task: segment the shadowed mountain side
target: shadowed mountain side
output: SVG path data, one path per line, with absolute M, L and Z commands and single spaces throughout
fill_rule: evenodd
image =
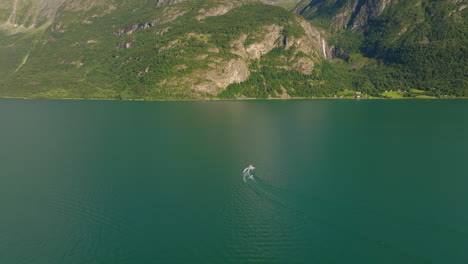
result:
M 361 90 L 374 91 L 384 97 L 429 97 L 468 96 L 467 64 L 466 63 L 468 42 L 466 37 L 468 33 L 467 2 L 462 0 L 442 0 L 438 1 L 420 0 L 397 1 L 393 0 L 332 0 L 328 1 L 314 0 L 303 0 L 293 10 L 310 20 L 312 24 L 330 33 L 329 43 L 332 47 L 333 57 L 338 58 L 334 65 L 335 72 L 340 66 L 346 70 L 333 73 L 335 79 L 344 74 L 361 75 L 348 78 L 352 82 L 358 82 Z

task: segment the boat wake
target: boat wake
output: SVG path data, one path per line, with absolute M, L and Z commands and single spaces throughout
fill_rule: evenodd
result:
M 250 201 L 258 211 L 269 215 L 271 209 L 276 207 L 275 214 L 282 216 L 275 220 L 280 222 L 282 217 L 294 222 L 295 226 L 289 226 L 291 232 L 312 232 L 314 227 L 326 228 L 330 231 L 358 240 L 377 250 L 385 250 L 414 262 L 425 261 L 419 257 L 412 255 L 406 250 L 400 247 L 398 241 L 389 237 L 386 231 L 391 230 L 397 231 L 408 227 L 407 233 L 415 232 L 413 227 L 417 226 L 422 234 L 433 232 L 449 233 L 452 237 L 456 237 L 460 241 L 466 241 L 466 231 L 449 229 L 443 226 L 431 224 L 425 224 L 418 221 L 399 216 L 393 215 L 375 208 L 366 208 L 347 201 L 333 201 L 313 193 L 302 193 L 270 183 L 258 175 L 253 176 L 250 172 L 254 169 L 249 166 L 244 171 L 244 189 L 249 195 Z M 345 215 L 349 221 L 341 221 Z
M 250 165 L 244 169 L 243 172 L 243 178 L 244 182 L 247 182 L 247 179 L 249 179 L 253 181 L 255 181 L 255 180 L 252 174 L 251 175 L 251 171 L 255 169 L 256 168 L 252 165 Z
M 255 176 L 251 173 L 255 168 L 253 165 L 250 165 L 243 170 L 243 181 L 247 184 L 248 188 L 252 190 L 258 197 L 290 211 L 295 213 L 301 213 L 301 210 L 299 210 L 292 204 L 297 204 L 301 198 L 292 192 L 280 187 L 265 182 L 261 177 Z

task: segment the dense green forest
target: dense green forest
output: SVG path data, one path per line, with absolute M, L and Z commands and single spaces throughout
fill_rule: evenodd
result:
M 326 28 L 331 34 L 330 44 L 334 45 L 337 55 L 342 61 L 335 61 L 335 68 L 345 65 L 349 69 L 346 73 L 334 68 L 333 79 L 337 79 L 346 75 L 349 77 L 347 83 L 348 89 L 360 79 L 370 94 L 385 96 L 385 90 L 389 96 L 422 97 L 430 96 L 435 97 L 459 96 L 465 98 L 468 94 L 468 55 L 467 51 L 468 41 L 467 11 L 461 3 L 457 4 L 452 1 L 409 0 L 407 1 L 396 1 L 384 10 L 383 14 L 372 18 L 363 27 L 351 27 L 351 19 L 346 28 L 342 29 L 333 28 L 333 18 L 342 11 L 347 1 L 331 1 L 321 2 L 316 11 L 311 13 L 309 9 L 302 13 L 311 20 L 313 24 Z M 389 90 L 408 91 L 400 94 L 388 93 Z M 320 1 L 311 1 L 315 3 Z
M 462 12 L 458 15 L 452 14 L 454 7 L 452 3 L 440 1 L 424 1 L 419 9 L 408 6 L 395 7 L 395 11 L 390 10 L 382 16 L 370 21 L 369 27 L 364 34 L 365 38 L 360 50 L 368 57 L 376 58 L 384 62 L 388 69 L 394 72 L 394 78 L 401 83 L 402 88 L 413 88 L 427 91 L 434 96 L 452 95 L 459 96 L 467 96 L 468 82 L 468 72 L 467 55 L 468 41 L 467 12 Z M 405 29 L 409 31 L 401 35 L 401 37 L 395 40 L 401 31 Z

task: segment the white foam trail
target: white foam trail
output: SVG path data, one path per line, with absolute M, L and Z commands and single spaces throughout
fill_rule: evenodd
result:
M 243 172 L 243 178 L 244 182 L 248 181 L 246 179 L 247 177 L 252 180 L 254 181 L 253 174 L 252 176 L 250 172 L 256 168 L 252 166 L 254 165 L 250 165 L 244 169 Z

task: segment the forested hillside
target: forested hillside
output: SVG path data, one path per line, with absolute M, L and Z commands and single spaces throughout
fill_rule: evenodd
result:
M 308 80 L 316 64 L 320 64 L 326 55 L 321 34 L 304 19 L 282 8 L 251 0 L 200 0 L 188 1 L 174 0 L 100 1 L 88 6 L 86 1 L 72 0 L 62 0 L 61 5 L 52 16 L 38 16 L 42 22 L 36 27 L 20 18 L 20 10 L 28 14 L 28 6 L 10 10 L 11 14 L 3 25 L 5 29 L 0 36 L 1 70 L 0 94 L 4 96 L 46 98 L 95 98 L 130 99 L 183 99 L 224 97 L 267 97 L 314 96 L 312 88 L 303 94 L 287 76 L 300 76 L 300 80 Z M 261 76 L 261 85 L 250 86 L 246 84 L 257 79 Z M 242 89 L 232 89 L 227 87 L 244 82 Z M 278 78 L 283 86 L 278 86 Z
M 468 96 L 467 56 L 468 36 L 466 0 L 261 0 L 133 0 L 5 0 L 0 3 L 0 97 L 136 99 L 150 100 L 165 99 L 257 98 L 358 97 L 362 98 L 385 97 L 395 98 L 404 97 L 432 98 L 439 97 Z
M 340 58 L 344 61 L 350 75 L 357 74 L 368 80 L 370 89 L 374 89 L 378 92 L 393 90 L 401 90 L 414 91 L 414 93 L 393 94 L 387 93 L 391 96 L 413 96 L 422 94 L 439 97 L 450 96 L 468 96 L 468 67 L 467 63 L 468 57 L 467 49 L 468 45 L 467 2 L 460 0 L 442 0 L 438 1 L 424 0 L 409 0 L 405 1 L 389 0 L 369 0 L 365 1 L 349 0 L 347 1 L 303 1 L 296 7 L 295 11 L 311 20 L 313 24 L 325 28 L 330 34 L 330 42 L 334 47 L 333 52 L 335 57 Z

